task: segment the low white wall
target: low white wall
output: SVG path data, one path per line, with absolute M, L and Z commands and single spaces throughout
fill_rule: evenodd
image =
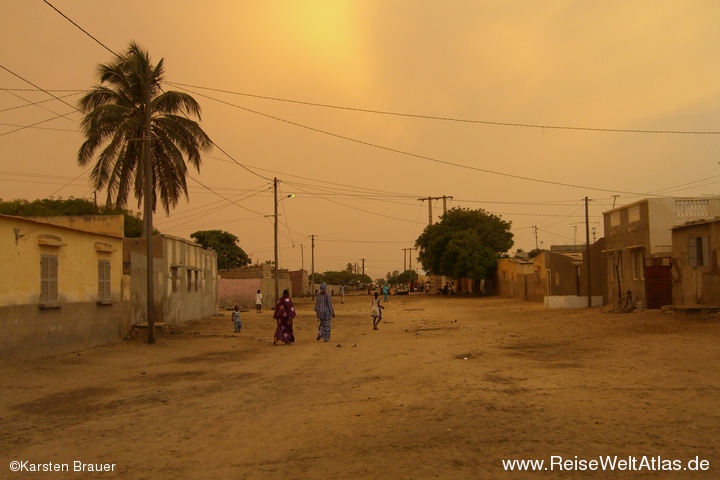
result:
M 544 304 L 546 308 L 586 308 L 588 305 L 588 298 L 585 296 L 544 296 Z M 602 296 L 593 296 L 591 299 L 591 304 L 595 307 L 603 305 Z

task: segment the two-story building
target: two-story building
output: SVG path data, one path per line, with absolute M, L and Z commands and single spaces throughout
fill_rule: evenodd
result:
M 712 218 L 720 214 L 720 197 L 679 197 L 677 198 L 649 198 L 615 208 L 604 213 L 604 230 L 606 245 L 605 249 L 608 275 L 607 281 L 608 301 L 614 304 L 625 295 L 627 291 L 631 291 L 636 300 L 651 309 L 673 304 L 673 284 L 671 271 L 673 242 L 672 228 L 690 221 Z

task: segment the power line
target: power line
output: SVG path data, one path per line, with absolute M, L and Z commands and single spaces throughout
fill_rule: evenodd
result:
M 12 71 L 3 65 L 0 64 L 0 68 L 6 71 L 12 75 L 25 82 L 29 84 L 64 104 L 68 106 L 79 113 L 83 113 L 81 110 L 65 101 L 62 97 L 59 97 L 55 95 L 48 90 L 46 90 L 36 85 L 30 81 L 24 78 L 18 74 Z
M 705 135 L 719 135 L 720 131 L 690 131 L 668 130 L 622 129 L 567 126 L 533 124 L 464 119 L 427 115 L 403 113 L 360 108 L 334 105 L 302 101 L 231 91 L 176 82 L 166 82 L 171 85 L 202 89 L 216 92 L 282 102 L 318 107 L 383 115 L 412 118 L 416 118 L 450 122 L 480 124 L 499 126 L 544 129 L 550 129 L 618 133 L 668 134 Z
M 36 102 L 32 102 L 20 96 L 15 94 L 12 89 L 0 89 L 0 90 L 8 92 L 18 98 L 20 98 L 28 103 L 21 105 L 10 107 L 4 109 L 0 109 L 0 112 L 5 112 L 17 109 L 25 108 L 31 106 L 37 106 L 41 104 L 53 101 L 55 99 L 46 99 Z M 79 93 L 71 93 L 58 98 L 64 98 L 74 96 Z M 36 92 L 41 91 L 34 89 L 31 90 L 27 89 L 19 90 L 19 91 L 32 92 Z M 49 92 L 53 90 L 48 90 Z
M 75 22 L 68 17 L 49 2 L 47 0 L 43 0 L 44 2 L 72 24 L 108 51 L 117 57 L 120 57 L 116 53 L 80 26 Z
M 18 127 L 14 130 L 6 132 L 0 135 L 3 135 L 26 129 L 31 129 L 29 128 L 35 129 L 53 131 L 73 133 L 78 133 L 77 130 L 66 129 L 46 127 L 41 127 L 35 126 L 39 124 L 29 126 L 13 124 L 4 123 L 0 123 L 1 126 Z M 41 122 L 41 123 L 45 123 L 49 121 L 57 119 L 58 117 L 52 119 Z
M 620 193 L 632 195 L 658 196 L 651 194 L 640 194 L 635 192 L 631 192 L 572 184 L 550 180 L 538 179 L 519 175 L 489 170 L 448 161 L 380 145 L 327 131 L 278 117 L 234 104 L 200 93 L 191 91 L 180 87 L 182 89 L 190 93 L 251 113 L 301 128 L 337 138 L 386 151 L 450 166 L 476 171 L 483 173 L 501 176 L 539 183 L 582 189 L 588 191 L 598 191 L 612 193 Z M 167 82 L 172 85 L 178 86 L 178 84 Z

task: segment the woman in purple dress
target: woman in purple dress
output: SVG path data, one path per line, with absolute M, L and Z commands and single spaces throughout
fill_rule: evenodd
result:
M 277 301 L 273 317 L 277 322 L 277 326 L 273 340 L 273 345 L 277 345 L 278 340 L 288 344 L 293 344 L 295 340 L 293 330 L 293 320 L 296 315 L 295 309 L 289 297 L 289 292 L 286 288 L 283 292 L 283 296 Z

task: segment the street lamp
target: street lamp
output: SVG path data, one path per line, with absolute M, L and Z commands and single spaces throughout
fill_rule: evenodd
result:
M 274 189 L 274 261 L 275 265 L 274 269 L 275 283 L 275 303 L 280 298 L 279 279 L 279 261 L 278 238 L 278 207 L 279 203 L 278 196 L 278 179 L 275 177 L 273 181 Z M 291 198 L 295 196 L 291 194 L 283 198 Z

